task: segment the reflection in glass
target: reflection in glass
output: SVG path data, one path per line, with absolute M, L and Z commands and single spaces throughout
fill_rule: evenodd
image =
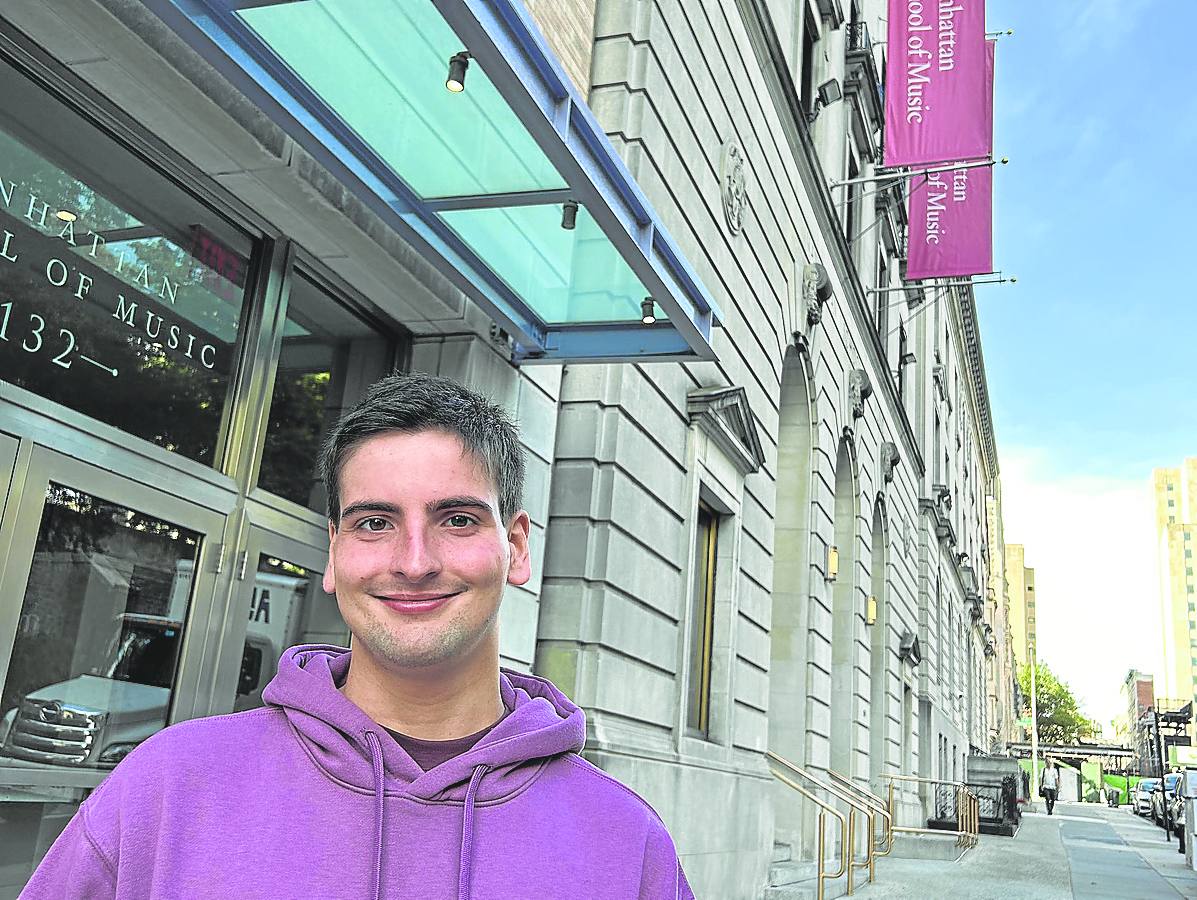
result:
M 291 288 L 258 483 L 260 487 L 322 513 L 326 512 L 325 495 L 316 470 L 320 444 L 328 428 L 361 397 L 367 387 L 387 372 L 392 358 L 391 344 L 385 335 L 337 302 L 297 272 Z
M 27 796 L 18 801 L 0 801 L 0 900 L 15 900 L 33 871 L 77 810 L 84 793 L 82 789 L 60 788 L 23 788 L 18 791 Z M 10 795 L 18 792 L 9 790 Z
M 0 763 L 22 762 L 79 768 L 111 768 L 140 742 L 166 724 L 201 536 L 166 521 L 52 482 L 48 490 L 11 659 L 0 702 Z
M 322 590 L 322 573 L 262 553 L 259 559 L 249 607 L 249 620 L 241 663 L 234 708 L 238 711 L 262 705 L 261 692 L 277 672 L 278 660 L 284 650 L 296 644 L 318 643 L 346 646 L 348 636 L 334 597 Z
M 252 246 L 250 240 L 64 109 L 59 108 L 23 79 L 10 74 L 0 95 L 0 378 L 202 463 L 215 464 L 222 419 L 233 369 Z

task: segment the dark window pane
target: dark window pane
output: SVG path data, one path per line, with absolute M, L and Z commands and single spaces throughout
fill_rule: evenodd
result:
M 165 726 L 189 604 L 200 535 L 165 521 L 71 488 L 52 483 L 48 491 L 11 659 L 0 700 L 0 756 L 55 766 L 110 768 L 143 739 Z
M 25 80 L 4 69 L 5 89 L 0 95 L 0 378 L 200 462 L 214 464 L 241 318 L 252 242 L 79 118 L 56 105 Z
M 50 787 L 46 788 L 22 788 L 17 791 L 10 790 L 10 796 L 24 795 L 21 800 L 0 800 L 0 900 L 15 900 L 36 867 L 75 813 L 84 794 L 84 789 Z
M 322 591 L 322 573 L 262 553 L 259 559 L 248 612 L 248 624 L 234 709 L 239 711 L 261 705 L 261 691 L 276 674 L 278 660 L 283 650 L 297 644 L 317 644 L 348 645 L 348 631 L 341 618 L 335 597 Z
M 317 511 L 325 512 L 325 496 L 316 471 L 319 446 L 328 428 L 337 421 L 344 409 L 353 405 L 371 383 L 386 374 L 392 355 L 392 340 L 298 273 L 293 280 L 272 399 L 258 486 Z

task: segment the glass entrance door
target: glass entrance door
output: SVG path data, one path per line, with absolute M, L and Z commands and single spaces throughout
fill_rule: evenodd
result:
M 22 472 L 20 490 L 9 491 L 0 532 L 0 547 L 8 550 L 0 581 L 0 849 L 0 900 L 15 895 L 86 793 L 133 748 L 171 721 L 182 673 L 197 665 L 203 641 L 189 639 L 189 623 L 208 614 L 216 578 L 214 563 L 226 517 L 126 478 L 36 446 Z
M 272 523 L 272 527 L 246 523 L 231 596 L 232 603 L 212 698 L 212 713 L 239 711 L 262 705 L 262 691 L 276 673 L 281 652 L 297 644 L 330 644 L 348 647 L 348 631 L 341 618 L 334 596 L 323 592 L 322 579 L 327 560 L 327 533 L 318 528 L 292 522 L 286 527 L 292 536 L 280 535 L 281 525 Z

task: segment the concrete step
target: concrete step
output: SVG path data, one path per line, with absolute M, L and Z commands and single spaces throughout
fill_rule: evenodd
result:
M 894 835 L 894 847 L 889 856 L 897 858 L 909 859 L 958 860 L 965 851 L 963 847 L 957 845 L 956 835 L 944 834 L 916 834 L 900 833 Z
M 778 842 L 774 841 L 773 850 L 771 860 L 772 863 L 786 862 L 793 858 L 792 845 L 787 843 Z
M 817 880 L 812 866 L 810 878 L 783 885 L 771 885 L 766 887 L 762 896 L 764 900 L 817 900 Z M 846 877 L 825 881 L 824 898 L 828 900 L 845 896 L 846 892 Z M 858 891 L 867 879 L 867 875 L 865 880 L 858 880 L 855 886 Z
M 799 885 L 773 886 L 766 888 L 763 895 L 763 900 L 817 900 L 817 887 L 813 881 Z
M 812 861 L 785 861 L 773 863 L 769 868 L 769 886 L 783 886 L 790 885 L 815 878 L 817 874 L 816 864 Z

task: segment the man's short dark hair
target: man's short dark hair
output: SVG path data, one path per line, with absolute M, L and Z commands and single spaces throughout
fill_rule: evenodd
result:
M 517 428 L 502 408 L 452 379 L 420 373 L 388 375 L 371 386 L 361 400 L 338 421 L 325 440 L 321 454 L 321 473 L 327 494 L 329 520 L 335 524 L 340 520 L 339 474 L 346 455 L 361 442 L 373 436 L 393 432 L 412 434 L 432 430 L 447 432 L 459 438 L 467 451 L 476 457 L 496 486 L 501 517 L 506 524 L 521 509 L 525 466 Z

